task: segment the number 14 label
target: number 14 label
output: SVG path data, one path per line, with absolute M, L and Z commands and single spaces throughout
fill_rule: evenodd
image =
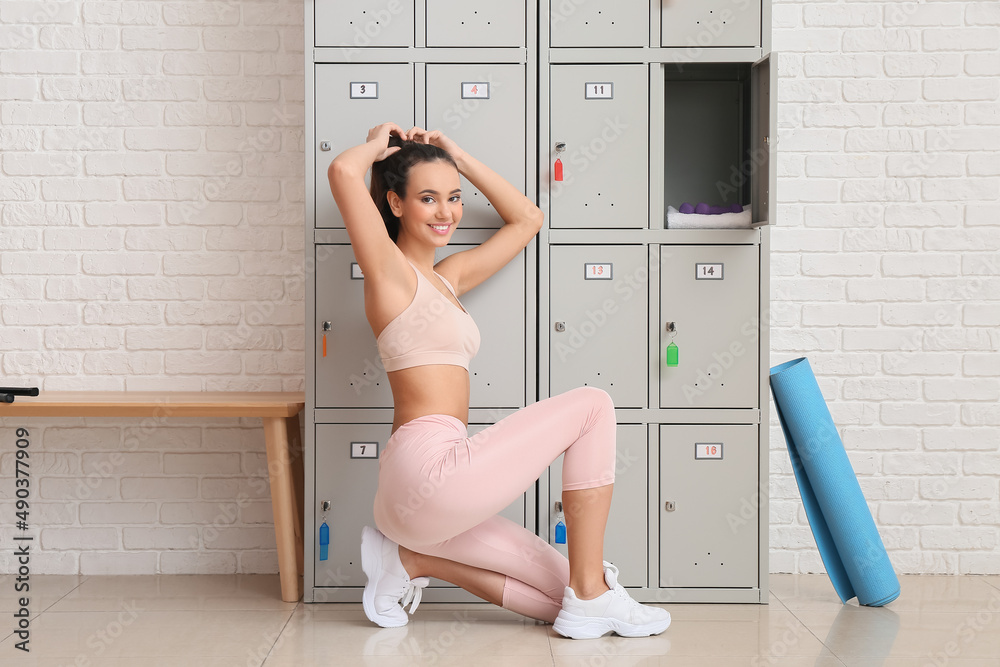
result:
M 724 264 L 696 263 L 696 280 L 723 280 L 724 274 Z

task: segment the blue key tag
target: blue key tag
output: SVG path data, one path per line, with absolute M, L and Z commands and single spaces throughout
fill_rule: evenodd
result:
M 329 539 L 329 528 L 325 521 L 320 527 L 319 541 L 320 549 L 320 560 L 324 561 L 328 559 Z
M 566 529 L 565 524 L 560 519 L 555 526 L 555 544 L 566 544 Z

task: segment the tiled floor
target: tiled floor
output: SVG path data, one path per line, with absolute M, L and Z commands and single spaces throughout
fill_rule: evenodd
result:
M 1000 577 L 901 576 L 902 595 L 885 609 L 840 604 L 826 576 L 771 575 L 770 605 L 667 605 L 674 619 L 670 628 L 660 636 L 635 640 L 612 636 L 577 642 L 559 637 L 551 628 L 489 605 L 422 604 L 405 628 L 381 629 L 366 621 L 359 604 L 297 604 L 280 602 L 277 576 L 68 576 L 36 575 L 31 578 L 30 654 L 16 650 L 14 576 L 0 576 L 0 665 L 151 667 L 179 665 L 185 667 L 292 667 L 319 665 L 522 667 L 550 666 L 599 667 L 639 666 L 718 667 L 838 667 L 844 665 L 863 667 L 1000 667 Z

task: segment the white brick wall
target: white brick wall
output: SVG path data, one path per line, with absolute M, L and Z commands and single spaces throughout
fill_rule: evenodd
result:
M 918 2 L 775 2 L 774 50 L 780 52 L 779 147 L 783 164 L 799 166 L 779 175 L 779 226 L 773 230 L 772 300 L 785 316 L 773 321 L 772 363 L 809 356 L 894 564 L 899 572 L 1000 573 L 1000 435 L 1000 207 L 995 203 L 1000 195 L 1000 81 L 1000 3 L 922 0 Z M 812 538 L 802 538 L 806 522 L 790 470 L 783 465 L 785 443 L 775 421 L 772 425 L 771 567 L 774 572 L 823 572 Z
M 303 25 L 302 0 L 106 2 L 2 0 L 0 10 L 0 384 L 36 385 L 45 390 L 238 390 L 301 391 L 303 387 Z M 33 493 L 30 520 L 36 538 L 31 573 L 274 573 L 277 568 L 262 431 L 256 419 L 38 419 L 0 419 L 0 512 L 4 517 L 0 540 L 12 545 L 14 429 L 30 430 Z M 17 571 L 9 549 L 2 550 L 0 573 Z
M 300 0 L 252 0 L 123 2 L 3 0 L 0 4 L 0 376 L 12 384 L 36 384 L 45 389 L 302 390 L 303 376 L 302 192 L 302 9 Z M 772 363 L 809 355 L 896 567 L 901 572 L 1000 572 L 1000 435 L 1000 204 L 1000 4 L 993 2 L 774 2 L 774 46 L 779 58 L 780 225 L 772 233 Z M 261 430 L 247 420 L 197 420 L 156 423 L 116 419 L 6 419 L 0 425 L 4 443 L 19 425 L 32 430 L 35 527 L 39 534 L 33 573 L 276 572 Z M 776 423 L 772 423 L 771 566 L 776 573 L 821 571 Z M 0 484 L 0 513 L 11 516 L 13 487 Z M 0 476 L 9 480 L 13 464 L 9 453 L 0 455 Z M 0 573 L 15 570 L 8 552 L 2 553 Z

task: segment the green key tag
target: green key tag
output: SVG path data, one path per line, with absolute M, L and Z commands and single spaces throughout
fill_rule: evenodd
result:
M 666 365 L 669 367 L 674 367 L 678 366 L 678 349 L 675 343 L 671 342 L 666 349 Z

